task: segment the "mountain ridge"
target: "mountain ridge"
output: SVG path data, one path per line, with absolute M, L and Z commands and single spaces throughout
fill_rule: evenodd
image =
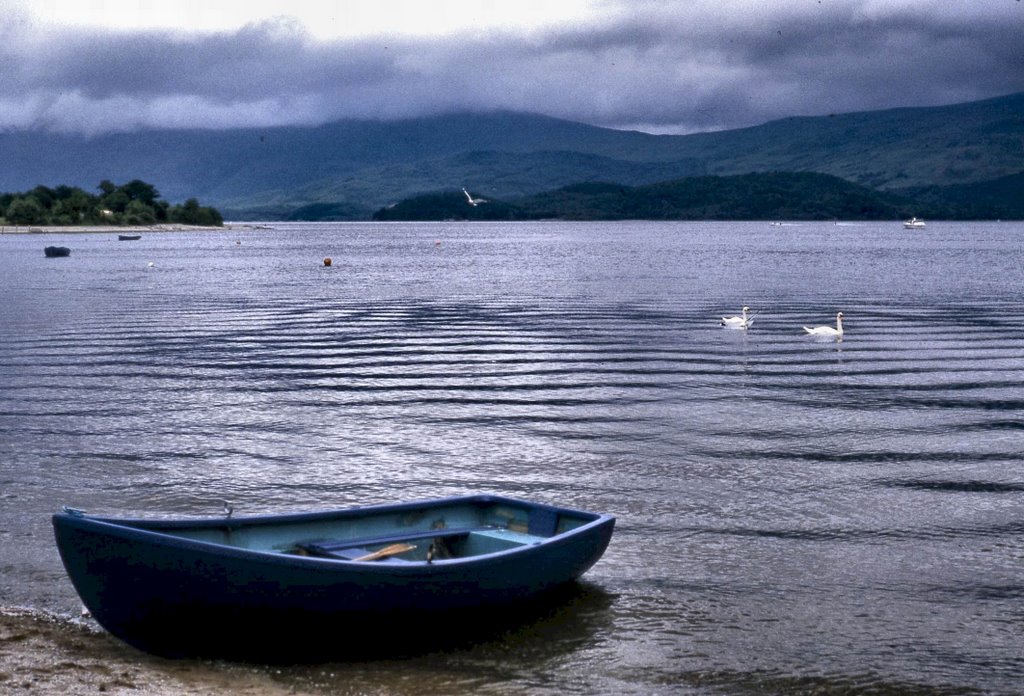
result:
M 34 131 L 0 132 L 0 154 L 7 165 L 0 170 L 0 191 L 28 190 L 37 184 L 91 186 L 104 179 L 149 181 L 168 199 L 201 198 L 234 219 L 283 218 L 306 206 L 332 206 L 352 219 L 368 219 L 375 210 L 415 195 L 464 186 L 498 198 L 522 197 L 597 178 L 635 186 L 687 176 L 724 175 L 784 171 L 825 173 L 882 191 L 921 190 L 952 185 L 967 186 L 1024 172 L 1024 92 L 976 102 L 936 107 L 909 107 L 823 116 L 790 117 L 742 129 L 685 135 L 662 135 L 608 129 L 547 116 L 504 111 L 442 115 L 398 121 L 338 121 L 322 125 L 224 130 L 163 130 L 93 136 L 57 135 Z

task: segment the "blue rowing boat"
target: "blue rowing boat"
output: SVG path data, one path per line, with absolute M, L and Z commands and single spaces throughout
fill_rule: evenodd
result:
M 573 582 L 598 561 L 610 543 L 615 517 L 497 496 L 476 495 L 330 511 L 277 515 L 166 520 L 99 517 L 68 508 L 52 517 L 58 549 L 68 574 L 87 609 L 108 632 L 139 649 L 164 656 L 211 656 L 248 659 L 291 659 L 311 651 L 322 654 L 325 640 L 334 658 L 344 645 L 412 630 L 436 631 L 469 616 L 478 621 L 490 611 L 512 611 Z

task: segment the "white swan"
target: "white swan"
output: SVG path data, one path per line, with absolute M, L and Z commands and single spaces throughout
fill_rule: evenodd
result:
M 479 204 L 489 202 L 485 199 L 479 198 L 473 198 L 465 188 L 461 189 L 465 195 L 467 199 L 468 204 L 475 207 Z
M 722 317 L 719 325 L 731 328 L 744 329 L 749 327 L 753 320 L 753 315 L 748 315 L 749 307 L 745 306 L 741 308 L 742 316 L 738 316 Z
M 836 327 L 826 326 L 810 327 L 804 326 L 803 329 L 809 335 L 842 337 L 844 332 L 842 322 L 843 312 L 839 311 L 836 316 Z

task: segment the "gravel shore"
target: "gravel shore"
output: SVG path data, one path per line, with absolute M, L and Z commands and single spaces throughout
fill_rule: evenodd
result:
M 123 644 L 86 621 L 71 621 L 36 612 L 0 607 L 0 692 L 7 694 L 57 695 L 98 694 L 165 696 L 226 693 L 253 696 L 270 696 L 311 693 L 276 682 L 269 671 L 264 668 L 208 661 L 163 659 L 147 655 Z

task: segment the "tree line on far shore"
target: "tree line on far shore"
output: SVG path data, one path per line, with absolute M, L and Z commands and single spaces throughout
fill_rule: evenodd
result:
M 587 220 L 897 220 L 916 215 L 931 216 L 937 208 L 872 189 L 829 175 L 809 172 L 768 172 L 742 175 L 691 177 L 637 186 L 598 182 L 585 182 L 508 201 L 501 201 L 488 195 L 489 202 L 471 207 L 459 190 L 413 197 L 378 211 L 373 219 L 384 221 L 415 220 L 534 220 L 538 219 Z
M 167 223 L 208 226 L 222 226 L 223 219 L 219 211 L 211 207 L 201 206 L 195 198 L 190 198 L 180 205 L 173 205 L 162 199 L 155 186 L 137 179 L 119 186 L 105 179 L 98 186 L 99 194 L 91 194 L 80 188 L 63 185 L 52 188 L 40 185 L 25 193 L 0 193 L 0 217 L 7 225 L 52 225 L 56 226 L 89 225 L 147 225 Z

